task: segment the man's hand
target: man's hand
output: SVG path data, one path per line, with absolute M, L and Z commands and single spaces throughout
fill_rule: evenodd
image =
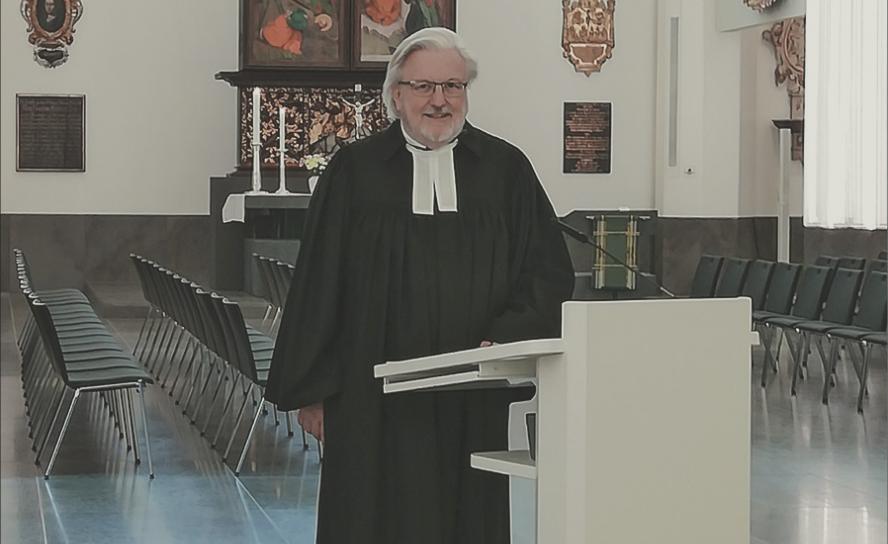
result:
M 305 407 L 299 410 L 297 414 L 297 420 L 304 430 L 313 436 L 321 442 L 324 442 L 324 415 L 322 403 L 317 403 Z

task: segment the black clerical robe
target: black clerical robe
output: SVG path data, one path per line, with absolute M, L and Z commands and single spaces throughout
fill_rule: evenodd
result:
M 412 160 L 398 122 L 383 132 L 340 149 L 319 180 L 309 208 L 304 238 L 280 327 L 265 397 L 286 411 L 323 400 L 325 413 L 325 453 L 321 485 L 317 542 L 324 544 L 505 544 L 509 542 L 508 478 L 469 468 L 470 452 L 507 449 L 508 404 L 532 395 L 528 389 L 382 394 L 382 382 L 373 377 L 373 365 L 384 362 L 478 347 L 483 340 L 502 342 L 560 336 L 560 304 L 572 294 L 573 272 L 562 236 L 552 221 L 554 213 L 528 159 L 516 147 L 467 124 L 454 150 L 458 211 L 416 216 L 412 211 Z

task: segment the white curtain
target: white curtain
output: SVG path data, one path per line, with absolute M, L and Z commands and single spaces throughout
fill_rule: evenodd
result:
M 888 119 L 886 75 L 888 71 L 888 21 L 888 0 L 807 0 L 806 19 L 804 172 L 804 224 L 815 227 L 876 229 L 886 227 L 886 199 L 888 195 Z

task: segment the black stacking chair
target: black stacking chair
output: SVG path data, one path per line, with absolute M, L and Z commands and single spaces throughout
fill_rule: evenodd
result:
M 828 359 L 822 343 L 825 333 L 830 329 L 850 324 L 853 316 L 863 275 L 862 271 L 839 268 L 833 274 L 833 279 L 820 320 L 808 320 L 795 322 L 791 325 L 800 339 L 799 348 L 794 357 L 794 364 L 791 391 L 792 396 L 796 395 L 797 380 L 801 375 L 803 368 L 807 368 L 807 360 L 812 338 L 819 353 L 824 371 L 824 380 L 832 379 L 826 372 Z
M 762 343 L 765 349 L 765 357 L 764 366 L 770 366 L 776 373 L 777 367 L 777 359 L 771 355 L 771 348 L 774 338 L 768 335 L 773 329 L 765 327 L 763 323 L 766 318 L 777 317 L 788 314 L 792 305 L 798 281 L 800 269 L 799 265 L 787 263 L 775 263 L 771 279 L 766 296 L 763 308 L 753 312 L 753 326 L 759 330 L 762 337 Z M 777 329 L 778 336 L 777 341 L 777 354 L 779 357 L 779 351 L 782 340 L 782 329 Z M 767 367 L 763 372 L 763 381 L 766 380 Z
M 273 285 L 268 264 L 268 258 L 257 254 L 253 253 L 254 262 L 258 271 L 261 282 L 263 288 L 264 298 L 268 304 L 266 311 L 261 322 L 261 326 L 265 327 L 266 322 L 273 316 L 273 312 L 277 312 L 275 286 Z
M 839 263 L 839 258 L 837 257 L 823 255 L 819 255 L 815 260 L 814 265 L 832 268 L 836 268 Z
M 805 321 L 815 320 L 819 318 L 826 295 L 826 290 L 833 273 L 832 269 L 826 267 L 812 266 L 804 266 L 801 272 L 795 299 L 791 312 L 787 315 L 781 315 L 765 317 L 760 322 L 768 329 L 775 328 L 781 331 L 781 336 L 785 337 L 792 357 L 797 366 L 801 353 L 801 337 L 797 337 L 797 345 L 793 347 L 792 338 L 786 331 L 793 330 L 795 324 Z M 763 365 L 762 380 L 762 386 L 766 386 L 768 365 Z
M 833 270 L 822 266 L 803 266 L 795 299 L 790 314 L 766 317 L 762 321 L 766 328 L 779 328 L 785 338 L 796 367 L 801 356 L 801 337 L 797 338 L 796 347 L 792 346 L 792 337 L 785 331 L 792 330 L 796 323 L 818 319 L 823 308 L 823 302 L 826 297 L 827 288 L 832 278 Z M 765 370 L 762 374 L 762 386 L 766 385 L 767 379 L 767 365 L 764 365 Z
M 771 279 L 775 263 L 768 261 L 756 260 L 750 264 L 747 275 L 740 294 L 751 298 L 753 311 L 761 310 L 764 306 L 765 298 Z
M 838 260 L 837 268 L 842 268 L 856 270 L 863 270 L 865 266 L 866 260 L 865 258 L 851 257 L 840 257 Z
M 124 391 L 127 396 L 126 402 L 121 405 L 124 416 L 128 410 L 129 415 L 127 419 L 128 433 L 132 438 L 137 465 L 139 460 L 132 405 L 132 390 L 136 389 L 140 395 L 142 423 L 149 466 L 149 478 L 154 478 L 144 400 L 144 385 L 152 382 L 150 375 L 138 366 L 129 354 L 121 350 L 117 356 L 111 357 L 106 356 L 82 357 L 76 361 L 69 361 L 70 356 L 63 352 L 52 313 L 47 305 L 36 299 L 28 297 L 29 305 L 53 369 L 65 386 L 74 392 L 73 397 L 49 462 L 44 472 L 44 478 L 48 479 L 53 467 L 79 397 L 88 392 L 103 392 Z M 59 402 L 47 432 L 46 439 L 50 436 L 58 419 L 63 404 L 64 394 Z
M 723 263 L 721 278 L 715 291 L 715 297 L 737 297 L 741 294 L 750 265 L 749 259 L 730 258 L 726 258 Z
M 698 263 L 692 282 L 689 294 L 689 297 L 696 298 L 705 298 L 713 296 L 719 276 L 723 261 L 723 257 L 710 255 L 702 255 Z
M 854 317 L 850 326 L 831 328 L 825 332 L 831 347 L 825 372 L 826 376 L 832 376 L 838 361 L 838 348 L 840 343 L 844 344 L 860 383 L 857 408 L 860 413 L 863 408 L 863 399 L 866 393 L 866 375 L 863 371 L 864 361 L 871 344 L 869 338 L 879 338 L 877 334 L 886 331 L 886 302 L 888 298 L 888 275 L 878 272 L 871 272 L 865 279 L 859 298 L 858 311 Z M 824 383 L 822 398 L 823 404 L 828 404 L 831 382 L 828 378 Z
M 888 272 L 888 261 L 880 260 L 871 260 L 868 264 L 866 269 L 867 273 L 873 271 L 881 272 L 885 273 Z

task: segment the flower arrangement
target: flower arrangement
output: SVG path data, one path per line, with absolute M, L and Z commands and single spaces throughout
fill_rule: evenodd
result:
M 301 166 L 313 174 L 318 175 L 325 169 L 329 162 L 329 159 L 326 155 L 318 153 L 320 154 L 311 154 L 303 156 L 300 162 Z

